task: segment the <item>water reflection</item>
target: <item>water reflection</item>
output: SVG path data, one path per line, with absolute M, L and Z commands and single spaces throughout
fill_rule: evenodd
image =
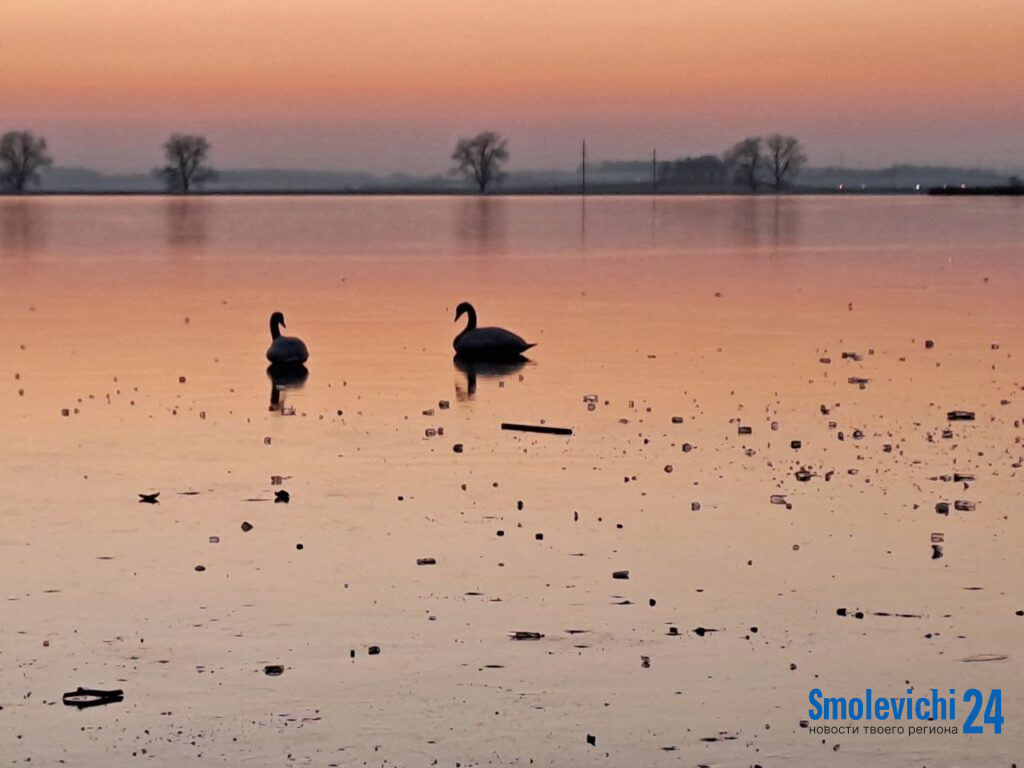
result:
M 799 213 L 800 203 L 790 196 L 744 196 L 735 198 L 733 210 L 733 229 L 738 235 L 744 247 L 754 250 L 763 247 L 770 247 L 774 250 L 788 247 L 796 243 L 799 233 Z
M 744 195 L 733 198 L 733 224 L 732 228 L 744 249 L 756 249 L 760 244 L 760 238 L 758 197 Z
M 456 232 L 459 243 L 465 249 L 485 253 L 503 249 L 506 241 L 507 233 L 507 220 L 506 199 L 483 196 L 468 196 L 461 199 L 457 214 Z
M 46 224 L 42 217 L 46 214 L 36 200 L 9 198 L 0 200 L 0 231 L 3 235 L 0 239 L 0 253 L 21 256 L 29 255 L 43 245 L 46 237 Z
M 799 211 L 798 207 L 790 197 L 775 196 L 773 200 L 772 217 L 772 244 L 776 250 L 782 247 L 788 247 L 796 243 L 798 237 Z
M 457 356 L 453 360 L 454 367 L 465 375 L 465 387 L 456 382 L 456 399 L 461 401 L 473 399 L 476 393 L 478 377 L 488 379 L 503 379 L 519 372 L 528 364 L 534 364 L 527 358 L 523 357 L 516 361 L 504 363 L 493 363 L 465 360 Z
M 269 410 L 280 412 L 287 415 L 289 410 L 285 403 L 285 394 L 290 391 L 297 391 L 303 388 L 309 376 L 309 371 L 304 365 L 282 366 L 271 365 L 266 369 L 266 373 L 272 384 Z
M 206 245 L 208 222 L 207 201 L 201 198 L 171 197 L 166 200 L 165 214 L 168 246 L 173 251 L 190 253 L 202 251 Z
M 650 246 L 656 248 L 658 243 L 658 220 L 657 195 L 651 195 L 651 202 L 650 227 Z
M 580 250 L 584 252 L 587 250 L 587 224 L 586 195 L 581 195 L 580 214 Z

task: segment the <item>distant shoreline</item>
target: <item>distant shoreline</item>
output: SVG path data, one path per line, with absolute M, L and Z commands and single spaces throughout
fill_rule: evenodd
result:
M 184 194 L 155 189 L 44 189 L 26 190 L 20 193 L 0 192 L 0 198 L 49 197 L 162 197 L 173 198 L 206 197 L 454 197 L 478 198 L 501 197 L 752 197 L 851 196 L 1017 196 L 1024 194 L 1024 188 L 1012 185 L 940 186 L 919 187 L 893 186 L 849 186 L 842 188 L 834 186 L 805 186 L 777 191 L 766 188 L 755 192 L 739 189 L 700 189 L 660 188 L 654 191 L 649 183 L 621 183 L 589 186 L 585 193 L 576 185 L 546 185 L 498 188 L 482 193 L 470 188 L 431 187 L 425 186 L 306 188 L 243 187 L 192 191 Z
M 932 196 L 1020 196 L 1024 195 L 1024 186 L 1004 185 L 1002 186 L 970 187 L 935 187 L 928 190 L 928 194 Z
M 496 190 L 482 194 L 474 190 L 407 188 L 379 189 L 233 189 L 196 191 L 184 194 L 155 190 L 35 190 L 18 193 L 0 192 L 0 198 L 79 197 L 162 197 L 178 199 L 201 197 L 447 197 L 483 198 L 506 197 L 744 197 L 755 198 L 768 197 L 897 195 L 902 196 L 928 196 L 924 190 L 898 188 L 888 189 L 882 188 L 864 189 L 804 188 L 793 190 L 748 192 L 732 190 L 700 191 L 622 189 L 624 188 L 576 190 L 551 188 Z

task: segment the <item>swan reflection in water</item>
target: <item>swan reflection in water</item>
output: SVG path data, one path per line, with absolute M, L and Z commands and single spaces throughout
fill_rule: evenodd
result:
M 484 362 L 467 360 L 455 355 L 453 362 L 455 368 L 463 373 L 466 379 L 465 387 L 458 383 L 455 385 L 456 399 L 461 401 L 471 399 L 475 396 L 478 378 L 491 379 L 501 379 L 516 374 L 528 365 L 535 365 L 529 358 L 521 357 L 513 362 Z
M 303 388 L 309 376 L 309 370 L 303 365 L 292 365 L 288 366 L 271 365 L 265 370 L 272 384 L 269 410 L 285 413 L 284 393 L 288 391 L 296 391 Z

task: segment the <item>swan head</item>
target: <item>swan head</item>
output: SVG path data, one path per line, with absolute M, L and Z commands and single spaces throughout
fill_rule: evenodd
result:
M 278 324 L 283 327 L 286 327 L 285 319 L 282 312 L 277 311 L 273 313 L 270 319 L 270 324 Z
M 467 302 L 462 302 L 456 307 L 455 321 L 458 321 L 461 316 L 468 313 L 472 316 L 475 316 L 475 311 L 472 305 Z

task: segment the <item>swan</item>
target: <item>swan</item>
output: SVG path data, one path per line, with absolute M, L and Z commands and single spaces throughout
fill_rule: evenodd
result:
M 467 327 L 454 338 L 453 345 L 458 359 L 486 362 L 507 362 L 521 359 L 522 353 L 536 345 L 527 342 L 519 336 L 505 329 L 494 327 L 477 328 L 477 315 L 473 306 L 466 301 L 458 305 L 455 316 L 455 322 L 464 314 L 468 315 Z
M 282 336 L 279 329 L 286 326 L 284 317 L 281 312 L 274 312 L 270 318 L 270 327 L 272 342 L 266 353 L 267 358 L 274 366 L 291 366 L 302 365 L 308 360 L 309 354 L 305 343 L 297 337 Z

